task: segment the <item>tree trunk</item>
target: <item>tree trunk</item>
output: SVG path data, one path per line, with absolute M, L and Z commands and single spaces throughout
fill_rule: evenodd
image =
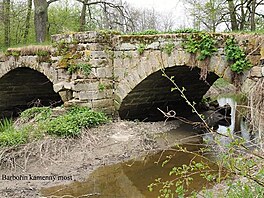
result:
M 81 32 L 85 30 L 86 20 L 86 15 L 87 7 L 86 2 L 87 4 L 88 0 L 84 0 L 84 3 L 83 4 L 81 13 L 80 18 L 80 26 L 79 31 Z
M 32 7 L 32 0 L 28 0 L 27 14 L 25 24 L 25 29 L 23 37 L 24 43 L 27 43 L 28 36 L 29 32 L 30 24 L 31 15 Z
M 251 15 L 250 20 L 251 31 L 255 31 L 256 29 L 255 15 L 256 13 L 256 0 L 252 0 L 251 5 L 252 3 L 251 12 L 252 10 L 250 17 Z
M 4 41 L 5 47 L 9 47 L 10 45 L 10 0 L 4 0 L 3 3 L 3 16 L 4 22 L 3 20 L 4 24 Z
M 235 8 L 234 1 L 232 0 L 228 0 L 228 6 L 229 12 L 231 23 L 231 27 L 232 31 L 237 31 L 238 29 L 238 25 L 237 21 Z
M 48 13 L 48 4 L 46 0 L 34 0 L 34 8 L 35 6 L 34 15 L 34 21 L 36 38 L 36 42 L 40 43 L 45 41 L 46 39 L 47 31 Z
M 245 23 L 246 21 L 246 17 L 244 9 L 244 4 L 245 4 L 244 0 L 241 0 L 241 9 L 240 7 L 241 13 L 241 18 L 240 25 L 239 29 L 242 30 L 244 30 Z

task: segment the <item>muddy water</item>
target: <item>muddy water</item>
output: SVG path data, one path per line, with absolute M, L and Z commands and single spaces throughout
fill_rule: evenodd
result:
M 161 178 L 165 181 L 175 179 L 174 175 L 169 177 L 169 173 L 173 167 L 179 167 L 185 164 L 189 164 L 192 159 L 198 162 L 205 160 L 190 153 L 182 152 L 171 149 L 166 151 L 144 157 L 138 160 L 132 160 L 125 162 L 99 168 L 89 175 L 89 176 L 84 182 L 74 182 L 70 184 L 41 189 L 42 196 L 49 197 L 110 197 L 139 198 L 143 197 L 150 198 L 158 196 L 160 187 L 154 188 L 154 192 L 150 192 L 147 187 L 150 183 L 154 182 L 156 178 Z M 183 140 L 185 139 L 184 143 L 177 141 L 190 151 L 198 151 L 202 144 L 201 138 L 191 137 L 194 135 L 192 127 L 187 125 L 182 125 L 182 126 L 174 130 L 156 136 L 156 141 L 161 145 L 166 145 L 164 146 L 173 145 L 175 141 L 180 139 Z M 227 103 L 232 106 L 231 118 L 232 116 L 232 122 L 229 127 L 219 126 L 218 132 L 224 133 L 229 130 L 234 131 L 235 129 L 235 116 L 236 112 L 235 109 L 237 104 L 235 100 L 229 97 L 223 97 L 218 99 L 221 106 Z M 208 182 L 197 174 L 193 174 L 193 181 L 188 188 L 189 192 L 193 190 L 202 190 L 203 186 L 212 187 L 213 183 Z M 166 156 L 172 156 L 171 160 L 163 168 L 161 165 L 166 158 Z M 206 160 L 211 170 L 218 170 L 214 163 Z
M 84 182 L 74 182 L 68 185 L 62 185 L 49 188 L 43 188 L 41 191 L 42 195 L 46 197 L 112 197 L 135 198 L 147 197 L 146 198 L 158 197 L 159 193 L 159 187 L 150 192 L 147 187 L 150 183 L 154 182 L 156 178 L 163 178 L 163 180 L 171 180 L 176 178 L 173 176 L 169 176 L 169 173 L 173 167 L 178 167 L 184 164 L 189 164 L 191 160 L 195 160 L 196 162 L 205 161 L 196 155 L 178 151 L 173 149 L 143 157 L 138 159 L 99 168 L 92 173 L 90 175 Z M 201 146 L 202 140 L 201 136 L 194 136 L 192 126 L 188 125 L 181 125 L 180 127 L 165 133 L 156 134 L 155 138 L 159 145 L 164 145 L 167 149 L 169 145 L 173 145 L 177 142 L 190 151 L 197 152 Z M 189 191 L 196 190 L 201 190 L 203 186 L 211 187 L 213 183 L 209 183 L 197 174 L 193 175 L 194 180 L 189 187 Z M 162 163 L 166 158 L 166 156 L 172 156 L 171 160 L 162 168 Z M 206 161 L 212 169 L 218 170 L 212 162 Z
M 127 162 L 104 167 L 100 168 L 95 171 L 83 182 L 75 182 L 69 185 L 64 185 L 48 188 L 41 191 L 44 196 L 51 197 L 59 196 L 60 197 L 111 197 L 137 198 L 150 197 L 156 197 L 159 195 L 158 188 L 152 192 L 148 191 L 147 186 L 157 178 L 162 178 L 165 180 L 171 180 L 175 178 L 175 176 L 169 176 L 170 170 L 175 166 L 180 166 L 184 164 L 189 164 L 191 160 L 202 161 L 202 159 L 191 154 L 187 154 L 182 152 L 177 152 L 170 150 L 163 153 L 158 153 L 140 161 L 131 160 Z M 201 190 L 203 185 L 209 187 L 212 185 L 202 178 L 197 174 L 193 175 L 194 180 L 189 187 L 189 190 Z M 162 168 L 161 164 L 163 160 L 169 155 L 173 156 L 170 162 Z M 198 149 L 198 146 L 190 145 L 185 145 L 190 151 L 194 151 Z M 216 169 L 210 162 L 211 167 Z

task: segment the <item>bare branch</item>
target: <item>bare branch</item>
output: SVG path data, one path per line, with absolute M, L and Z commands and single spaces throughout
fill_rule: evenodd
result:
M 49 5 L 54 2 L 58 1 L 60 0 L 50 0 L 46 3 Z

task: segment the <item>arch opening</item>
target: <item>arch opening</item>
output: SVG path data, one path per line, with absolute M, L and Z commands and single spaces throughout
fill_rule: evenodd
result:
M 177 112 L 177 116 L 189 116 L 192 112 L 190 106 L 188 106 L 185 100 L 181 96 L 178 90 L 171 92 L 173 85 L 169 80 L 162 76 L 161 70 L 160 70 L 150 75 L 138 84 L 123 100 L 120 106 L 119 111 L 119 115 L 121 119 L 132 120 L 136 119 L 142 121 L 156 121 L 165 120 L 164 115 L 156 108 L 159 108 L 165 112 L 168 112 L 168 110 L 173 110 Z M 206 80 L 200 80 L 200 68 L 191 68 L 187 66 L 173 66 L 175 67 L 166 68 L 165 71 L 168 76 L 174 76 L 174 80 L 180 88 L 184 87 L 186 91 L 184 92 L 189 101 L 197 103 L 201 101 L 203 97 L 210 87 L 219 77 L 214 73 L 210 72 L 207 76 Z
M 63 103 L 59 94 L 54 92 L 52 82 L 43 74 L 35 70 L 29 68 L 21 67 L 22 68 L 17 68 L 9 72 L 3 76 L 0 80 L 0 117 L 15 117 L 19 115 L 19 113 L 23 111 L 28 108 L 35 106 L 50 106 L 54 107 L 63 104 Z

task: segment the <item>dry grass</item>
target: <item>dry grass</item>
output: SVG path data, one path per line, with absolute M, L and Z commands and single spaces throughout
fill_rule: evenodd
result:
M 261 148 L 263 151 L 264 133 L 264 112 L 263 108 L 264 104 L 264 79 L 260 79 L 253 88 L 249 94 L 249 99 L 250 115 L 251 126 L 253 127 L 253 131 L 258 131 L 259 139 L 261 142 Z
M 75 140 L 71 139 L 61 139 L 48 137 L 43 140 L 39 141 L 35 141 L 27 144 L 15 147 L 7 147 L 0 149 L 0 169 L 6 169 L 15 170 L 18 168 L 22 170 L 26 170 L 28 166 L 32 161 L 36 162 L 38 161 L 42 164 L 57 161 L 54 159 L 65 154 L 70 150 Z
M 36 45 L 30 45 L 30 46 L 14 48 L 8 48 L 7 51 L 8 53 L 17 52 L 21 55 L 24 56 L 31 55 L 35 55 L 40 51 L 45 51 L 51 53 L 52 49 L 52 46 L 46 45 L 48 46 Z
M 15 169 L 27 170 L 29 164 L 33 162 L 38 163 L 43 165 L 47 165 L 51 163 L 60 163 L 64 158 L 65 160 L 68 154 L 75 149 L 89 151 L 93 147 L 100 144 L 102 140 L 100 139 L 94 134 L 88 131 L 88 129 L 83 129 L 82 135 L 77 138 L 60 138 L 56 137 L 48 136 L 41 140 L 36 140 L 32 142 L 20 146 L 8 147 L 0 148 L 0 169 L 17 170 Z
M 198 61 L 198 67 L 201 68 L 200 75 L 200 79 L 205 81 L 207 77 L 208 71 L 208 67 L 210 63 L 210 58 L 206 58 L 206 59 L 202 61 Z

